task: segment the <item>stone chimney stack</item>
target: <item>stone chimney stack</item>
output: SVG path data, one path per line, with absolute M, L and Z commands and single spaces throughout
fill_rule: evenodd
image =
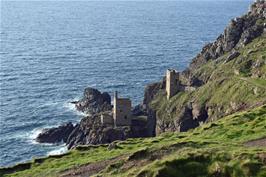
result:
M 117 99 L 118 95 L 118 92 L 116 90 L 114 93 L 114 100 Z
M 176 71 L 172 69 L 168 69 L 166 73 L 166 87 L 167 99 L 169 100 L 172 96 L 176 95 L 179 89 L 179 73 Z

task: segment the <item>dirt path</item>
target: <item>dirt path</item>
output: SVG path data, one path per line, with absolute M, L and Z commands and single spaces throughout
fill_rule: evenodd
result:
M 132 153 L 119 156 L 108 160 L 96 162 L 84 165 L 67 170 L 61 173 L 60 177 L 88 177 L 98 173 L 106 168 L 108 165 L 115 164 L 120 161 L 124 161 L 123 162 L 122 166 L 119 167 L 120 170 L 125 171 L 126 171 L 134 167 L 141 167 L 154 161 L 155 160 L 161 159 L 165 156 L 177 151 L 182 150 L 182 148 L 192 146 L 193 148 L 194 143 L 189 143 L 183 142 L 185 143 L 174 143 L 171 145 L 167 146 L 167 148 L 155 149 L 151 151 L 150 151 L 146 149 L 141 149 L 137 151 Z
M 121 156 L 108 160 L 102 161 L 89 164 L 74 168 L 66 171 L 61 174 L 60 177 L 88 177 L 99 172 L 104 169 L 109 165 L 125 158 L 127 156 L 123 155 L 125 156 Z
M 245 143 L 246 146 L 255 147 L 253 146 L 258 147 L 266 147 L 266 137 L 264 138 L 263 138 L 255 140 L 249 141 Z

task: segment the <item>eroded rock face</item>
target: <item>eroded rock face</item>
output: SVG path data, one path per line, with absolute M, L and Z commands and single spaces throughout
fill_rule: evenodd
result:
M 254 3 L 251 8 L 250 12 L 242 17 L 233 19 L 221 35 L 217 38 L 215 42 L 206 45 L 202 50 L 192 61 L 189 68 L 192 71 L 201 66 L 210 60 L 214 60 L 221 56 L 227 52 L 232 50 L 233 48 L 237 49 L 248 44 L 255 38 L 261 35 L 265 28 L 265 24 L 261 22 L 265 21 L 265 12 L 266 2 L 260 2 L 258 3 Z
M 146 108 L 141 104 L 135 107 L 132 113 L 135 119 L 132 120 L 131 126 L 114 127 L 114 125 L 106 125 L 101 123 L 101 112 L 111 111 L 112 108 L 110 95 L 107 93 L 102 93 L 96 89 L 90 88 L 86 88 L 82 99 L 76 102 L 73 102 L 76 106 L 78 110 L 82 111 L 89 114 L 87 116 L 81 119 L 80 123 L 74 126 L 70 123 L 61 126 L 48 129 L 45 129 L 42 133 L 38 135 L 37 141 L 41 143 L 57 143 L 62 142 L 66 143 L 69 149 L 76 147 L 78 145 L 99 144 L 103 144 L 110 143 L 116 140 L 124 140 L 128 138 L 146 137 L 151 136 L 153 130 L 149 130 L 150 126 L 145 119 L 138 119 L 137 116 L 147 116 Z
M 165 120 L 161 119 L 157 120 L 156 129 L 156 134 L 159 134 L 165 132 L 171 132 L 175 131 L 184 132 L 197 127 L 203 122 L 204 122 L 208 119 L 208 115 L 207 111 L 205 107 L 202 107 L 198 104 L 194 103 L 190 103 L 186 105 L 184 105 L 184 107 L 180 112 L 177 118 L 169 121 L 170 120 Z
M 77 125 L 69 136 L 66 142 L 67 145 L 69 149 L 76 147 L 77 145 L 96 144 L 103 144 L 110 143 L 116 140 L 124 140 L 128 138 L 146 137 L 148 136 L 147 132 L 146 123 L 142 123 L 138 121 L 133 121 L 131 127 L 127 126 L 119 127 L 106 126 L 101 124 L 100 121 L 100 115 L 98 114 L 94 114 L 94 115 L 83 118 L 79 124 Z
M 142 104 L 138 104 L 140 105 L 135 106 L 132 111 L 132 115 L 137 116 L 142 116 L 142 115 L 146 116 L 147 114 L 146 106 Z
M 149 106 L 149 104 L 159 92 L 165 90 L 165 78 L 160 82 L 150 84 L 146 86 L 145 90 L 143 103 L 137 106 L 133 110 L 133 115 L 138 116 L 144 115 L 148 117 L 147 124 L 140 121 L 133 121 L 131 127 L 114 127 L 102 125 L 100 122 L 100 112 L 106 111 L 110 111 L 112 108 L 110 95 L 107 93 L 102 93 L 95 89 L 91 88 L 85 89 L 83 98 L 75 103 L 76 107 L 78 110 L 89 114 L 90 116 L 83 118 L 80 123 L 75 126 L 68 125 L 68 131 L 59 127 L 46 130 L 45 132 L 39 135 L 39 142 L 51 142 L 51 143 L 63 141 L 67 144 L 69 149 L 78 145 L 93 144 L 101 144 L 110 143 L 116 140 L 124 140 L 128 138 L 155 136 L 155 129 L 157 133 L 168 131 L 185 131 L 199 126 L 201 122 L 208 121 L 214 113 L 229 113 L 229 112 L 218 107 L 213 108 L 209 105 L 199 105 L 195 103 L 184 105 L 183 109 L 179 112 L 177 117 L 170 121 L 156 118 L 156 110 L 152 110 Z M 202 50 L 193 60 L 189 68 L 182 72 L 180 76 L 182 84 L 191 88 L 197 88 L 207 83 L 210 78 L 203 74 L 199 76 L 194 73 L 195 70 L 210 60 L 215 60 L 229 51 L 229 55 L 225 60 L 225 63 L 239 56 L 238 49 L 252 41 L 255 38 L 261 35 L 265 28 L 265 23 L 258 23 L 259 20 L 265 21 L 266 16 L 265 9 L 265 3 L 262 5 L 255 4 L 248 14 L 236 19 L 232 20 L 228 27 L 225 29 L 224 33 L 219 36 L 215 42 L 206 45 Z M 247 63 L 248 67 L 255 69 L 261 65 L 261 61 L 257 61 L 256 63 Z M 241 109 L 241 107 L 232 103 L 232 108 Z M 259 77 L 261 73 L 256 73 L 255 77 Z M 253 91 L 257 93 L 258 89 Z
M 132 120 L 132 124 L 129 128 L 129 126 L 118 127 L 108 126 L 101 124 L 100 119 L 100 114 L 94 114 L 94 115 L 82 118 L 79 124 L 75 125 L 75 126 L 71 123 L 48 129 L 46 129 L 41 133 L 37 136 L 37 141 L 41 143 L 58 143 L 65 142 L 68 148 L 69 149 L 73 148 L 79 145 L 98 144 L 103 144 L 110 143 L 117 140 L 124 140 L 128 138 L 150 137 L 150 134 L 147 125 L 146 121 L 136 119 Z
M 147 105 L 148 107 L 148 105 L 159 91 L 163 89 L 165 89 L 165 82 L 166 84 L 165 78 L 160 82 L 158 82 L 147 85 L 145 88 L 144 94 L 143 105 Z
M 180 118 L 177 122 L 178 128 L 180 132 L 185 132 L 189 130 L 190 129 L 191 129 L 195 128 L 199 126 L 199 124 L 198 120 L 193 118 L 193 109 L 191 107 L 185 106 L 185 107 L 182 112 Z
M 58 127 L 47 129 L 45 129 L 37 136 L 36 141 L 40 143 L 55 143 L 66 142 L 68 138 L 68 137 L 72 131 L 73 131 L 74 127 L 72 123 L 69 123 L 62 125 Z
M 147 111 L 147 135 L 150 137 L 156 136 L 156 126 L 157 122 L 156 115 L 156 111 L 152 109 L 148 108 Z
M 76 102 L 73 102 L 78 110 L 88 114 L 93 114 L 101 112 L 108 111 L 112 109 L 111 100 L 111 96 L 106 92 L 101 93 L 101 92 L 96 89 L 92 88 L 89 87 L 84 90 L 84 94 L 82 99 Z
M 195 89 L 204 85 L 214 78 L 205 71 L 199 69 L 210 60 L 215 60 L 216 63 L 225 63 L 236 59 L 240 54 L 240 49 L 251 42 L 254 39 L 263 34 L 266 30 L 265 22 L 266 14 L 266 1 L 261 1 L 253 4 L 249 13 L 239 18 L 233 19 L 223 32 L 215 41 L 204 46 L 202 50 L 192 61 L 188 69 L 184 70 L 180 75 L 181 83 L 189 88 L 195 88 Z M 208 103 L 201 104 L 191 103 L 185 103 L 182 108 L 175 109 L 171 107 L 173 110 L 165 110 L 168 118 L 167 120 L 157 115 L 156 132 L 161 133 L 167 131 L 186 131 L 192 128 L 199 126 L 202 122 L 216 120 L 218 115 L 220 117 L 237 111 L 243 109 L 242 103 L 238 103 L 237 106 L 233 106 L 229 109 L 225 110 L 222 106 L 212 105 L 208 105 Z M 243 60 L 248 61 L 244 64 L 242 64 L 240 69 L 234 72 L 239 75 L 239 70 L 244 69 L 253 69 L 252 77 L 264 77 L 259 68 L 263 63 L 261 59 L 255 62 L 253 62 L 247 58 L 239 58 L 235 61 L 243 63 Z M 227 53 L 229 54 L 225 57 L 220 57 Z M 255 94 L 259 91 L 255 88 L 254 92 Z M 171 116 L 167 111 L 174 113 Z M 191 102 L 194 102 L 194 99 L 190 99 Z M 216 84 L 222 84 L 223 80 L 221 80 L 221 83 Z
M 144 96 L 143 102 L 137 110 L 138 110 L 138 112 L 133 110 L 133 114 L 134 112 L 141 113 L 138 115 L 143 115 L 147 116 L 147 126 L 146 124 L 147 130 L 147 136 L 151 137 L 156 136 L 157 132 L 156 130 L 157 122 L 156 115 L 156 111 L 151 108 L 150 107 L 149 105 L 150 103 L 160 91 L 164 91 L 166 87 L 166 79 L 165 77 L 159 82 L 153 83 L 148 85 L 145 87 Z
M 226 58 L 225 62 L 229 62 L 240 55 L 241 54 L 237 51 L 233 50 L 233 52 L 232 50 L 227 58 Z

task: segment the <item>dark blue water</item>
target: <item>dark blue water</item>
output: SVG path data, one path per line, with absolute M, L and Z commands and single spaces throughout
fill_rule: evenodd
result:
M 33 138 L 42 128 L 54 126 L 70 121 L 76 122 L 82 117 L 67 103 L 82 96 L 84 88 L 88 86 L 112 93 L 114 90 L 118 90 L 121 95 L 130 97 L 135 104 L 141 101 L 145 84 L 159 80 L 167 68 L 184 69 L 205 43 L 212 41 L 221 33 L 231 18 L 238 16 L 247 11 L 250 1 L 211 1 L 133 2 L 9 2 L 1 1 L 1 69 L 0 73 L 1 91 L 1 99 L 0 166 L 4 166 L 27 160 L 37 156 L 42 156 L 62 150 L 63 146 L 59 146 L 34 143 Z

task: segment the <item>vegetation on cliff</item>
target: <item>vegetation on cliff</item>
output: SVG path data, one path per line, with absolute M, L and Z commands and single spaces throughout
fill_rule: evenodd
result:
M 195 76 L 207 82 L 194 90 L 180 92 L 169 100 L 166 99 L 165 91 L 161 89 L 156 96 L 150 103 L 150 107 L 157 111 L 157 132 L 172 131 L 178 130 L 182 123 L 191 125 L 191 121 L 186 122 L 183 117 L 189 120 L 195 119 L 197 126 L 202 122 L 207 121 L 212 121 L 235 112 L 266 103 L 266 35 L 265 34 L 255 39 L 255 40 L 239 50 L 239 56 L 229 61 L 228 60 L 228 54 L 224 55 L 217 59 L 209 61 L 205 64 L 192 72 Z
M 218 37 L 216 41 L 204 47 L 201 53 L 194 58 L 189 68 L 181 73 L 180 81 L 183 88 L 189 88 L 181 90 L 169 100 L 166 99 L 165 91 L 165 81 L 151 84 L 146 88 L 143 105 L 147 111 L 148 119 L 153 118 L 152 126 L 156 124 L 157 136 L 152 138 L 134 138 L 123 141 L 115 141 L 110 144 L 96 145 L 85 145 L 79 146 L 65 154 L 36 159 L 26 163 L 0 169 L 0 175 L 5 176 L 104 176 L 135 176 L 142 177 L 146 176 L 169 177 L 173 176 L 192 177 L 205 177 L 209 176 L 226 177 L 243 177 L 247 176 L 266 177 L 266 64 L 265 1 L 259 1 L 252 6 L 250 12 L 242 17 L 232 21 L 223 34 Z M 92 132 L 91 136 L 83 137 L 90 139 L 99 135 Z M 86 118 L 80 125 L 89 125 Z M 90 130 L 85 126 L 82 132 Z M 142 108 L 137 110 L 141 112 Z
M 266 105 L 243 112 L 231 115 L 217 121 L 209 123 L 190 131 L 181 133 L 164 133 L 157 137 L 151 138 L 146 138 L 129 139 L 125 141 L 117 141 L 109 145 L 87 146 L 80 146 L 66 154 L 57 156 L 52 156 L 45 158 L 35 159 L 31 162 L 1 169 L 1 175 L 6 176 L 74 176 L 82 175 L 109 176 L 183 176 L 222 176 L 231 176 L 235 177 L 248 176 L 256 176 L 261 177 L 266 175 L 266 149 L 265 145 L 266 137 Z M 254 143 L 250 140 L 258 140 L 262 143 Z
M 230 114 L 266 103 L 266 17 L 265 9 L 266 2 L 263 0 L 261 1 L 256 1 L 250 8 L 249 12 L 242 16 L 236 18 L 231 21 L 224 31 L 215 41 L 204 46 L 200 53 L 193 59 L 189 67 L 180 74 L 179 82 L 181 86 L 178 93 L 168 101 L 166 98 L 163 82 L 156 84 L 162 86 L 157 89 L 153 90 L 152 99 L 149 99 L 148 106 L 156 112 L 156 130 L 157 134 L 169 131 L 185 131 L 198 126 L 202 123 L 216 120 Z

